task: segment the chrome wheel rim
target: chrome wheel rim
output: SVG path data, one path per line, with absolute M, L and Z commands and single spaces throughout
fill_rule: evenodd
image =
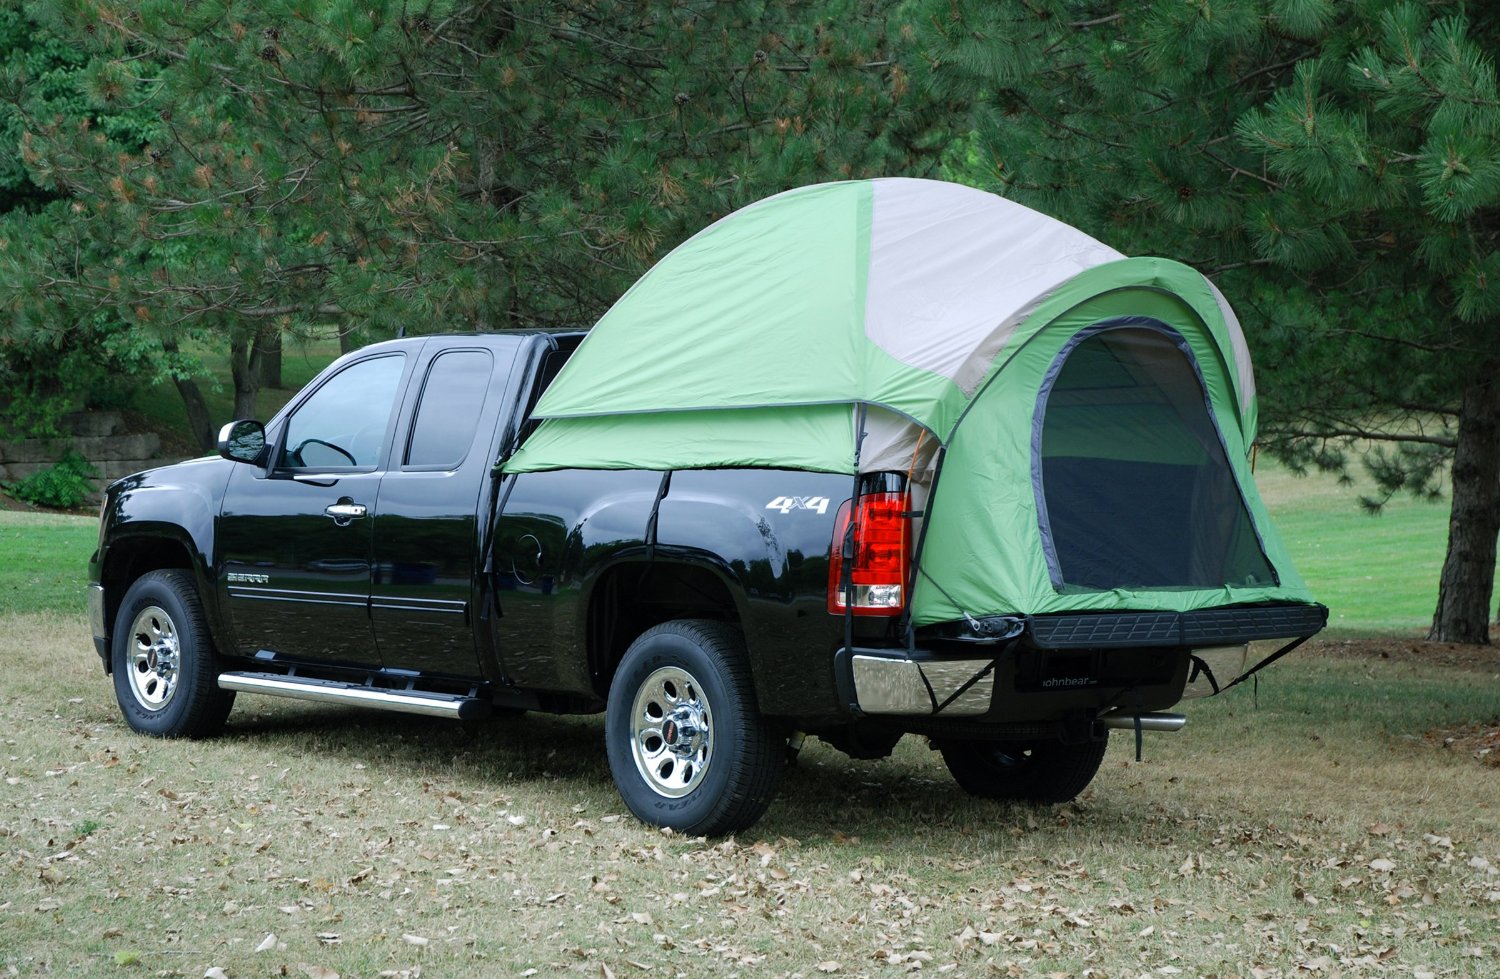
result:
M 177 691 L 180 666 L 180 642 L 174 622 L 161 607 L 153 605 L 142 609 L 134 619 L 129 632 L 130 653 L 129 676 L 132 693 L 139 704 L 148 711 L 160 711 L 170 703 Z
M 711 711 L 698 682 L 689 672 L 670 665 L 652 672 L 637 691 L 632 708 L 630 731 L 632 755 L 638 771 L 648 786 L 660 796 L 680 799 L 700 785 L 712 762 L 713 726 Z

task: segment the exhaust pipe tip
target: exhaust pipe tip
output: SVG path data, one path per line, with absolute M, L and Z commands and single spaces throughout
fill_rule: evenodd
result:
M 1179 731 L 1185 726 L 1187 719 L 1185 715 L 1173 713 L 1159 712 L 1134 713 L 1117 710 L 1099 716 L 1096 722 L 1108 729 L 1136 730 L 1138 720 L 1140 730 L 1171 733 Z

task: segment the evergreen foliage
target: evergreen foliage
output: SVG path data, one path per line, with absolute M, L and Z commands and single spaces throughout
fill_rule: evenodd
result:
M 90 126 L 126 143 L 141 138 L 143 115 L 130 109 L 93 114 L 79 85 L 88 65 L 86 55 L 60 37 L 42 30 L 16 3 L 0 4 L 0 142 L 12 151 L 0 154 L 0 310 L 6 318 L 0 325 L 0 431 L 14 438 L 58 435 L 57 419 L 75 407 L 115 407 L 129 378 L 152 374 L 153 346 L 149 339 L 133 335 L 120 318 L 92 303 L 80 306 L 62 291 L 46 288 L 37 291 L 28 303 L 5 302 L 5 288 L 26 281 L 17 257 L 49 249 L 51 235 L 69 213 L 68 193 L 40 184 L 17 151 L 26 138 L 26 113 L 19 108 L 24 98 L 28 113 Z
M 707 222 L 769 193 L 815 180 L 912 171 L 924 150 L 909 141 L 904 74 L 890 57 L 881 5 L 870 0 L 836 0 L 813 7 L 790 0 L 704 4 L 574 0 L 500 3 L 288 0 L 120 3 L 68 0 L 27 8 L 53 38 L 85 54 L 74 87 L 93 115 L 52 111 L 37 75 L 11 87 L 12 110 L 22 119 L 21 152 L 32 179 L 70 204 L 54 214 L 7 225 L 1 254 L 18 329 L 42 329 L 53 296 L 111 311 L 170 344 L 194 335 L 231 349 L 239 412 L 252 413 L 259 352 L 277 335 L 335 328 L 370 340 L 406 332 L 588 324 L 660 255 Z M 126 107 L 149 121 L 143 132 L 117 132 L 92 121 Z
M 1500 112 L 1493 55 L 1500 43 L 1500 10 L 1454 0 L 1417 3 L 1382 0 L 1163 0 L 1128 7 L 1084 0 L 918 2 L 902 10 L 917 28 L 917 89 L 972 104 L 968 134 L 944 158 L 950 174 L 1061 216 L 1130 253 L 1162 253 L 1193 263 L 1234 296 L 1261 366 L 1264 444 L 1293 465 L 1343 469 L 1363 458 L 1385 497 L 1401 490 L 1433 496 L 1450 461 L 1455 502 L 1450 555 L 1465 554 L 1444 581 L 1470 577 L 1482 593 L 1460 629 L 1440 610 L 1433 636 L 1483 642 L 1500 506 L 1500 430 L 1486 420 L 1500 405 L 1495 337 L 1500 304 Z

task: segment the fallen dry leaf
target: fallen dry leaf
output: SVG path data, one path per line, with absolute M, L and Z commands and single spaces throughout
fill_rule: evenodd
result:
M 340 975 L 335 971 L 322 966 L 303 963 L 296 967 L 309 979 L 340 979 Z

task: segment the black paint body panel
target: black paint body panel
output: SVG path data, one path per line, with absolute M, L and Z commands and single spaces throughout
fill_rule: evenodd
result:
M 662 477 L 661 472 L 557 471 L 513 476 L 495 535 L 494 570 L 500 614 L 497 629 L 502 674 L 508 684 L 587 697 L 595 693 L 589 670 L 584 630 L 588 599 L 598 575 L 615 563 L 644 560 L 646 528 Z
M 799 717 L 833 716 L 838 710 L 832 655 L 842 644 L 844 618 L 827 613 L 830 546 L 837 509 L 854 487 L 850 476 L 787 470 L 701 470 L 675 473 L 658 518 L 658 541 L 661 557 L 693 560 L 716 568 L 742 600 L 741 614 L 760 706 L 766 713 Z M 776 499 L 789 497 L 829 500 L 823 512 L 807 507 L 782 512 L 767 505 Z

